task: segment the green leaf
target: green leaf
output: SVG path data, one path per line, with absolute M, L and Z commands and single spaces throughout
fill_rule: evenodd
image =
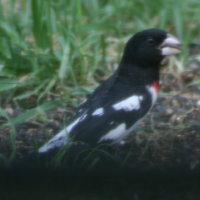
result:
M 19 80 L 13 80 L 8 79 L 4 80 L 0 80 L 0 92 L 5 91 L 12 90 L 10 89 L 15 89 L 21 87 L 28 86 L 34 84 L 34 81 L 30 80 L 23 82 L 17 81 Z
M 68 72 L 69 72 L 71 67 L 69 62 L 69 58 L 70 50 L 69 44 L 65 44 L 64 46 L 63 53 L 59 69 L 58 76 L 61 81 L 63 81 L 63 80 L 66 76 Z
M 196 80 L 192 82 L 187 85 L 188 86 L 200 85 L 200 80 Z
M 28 121 L 26 120 L 30 120 L 31 118 L 36 116 L 40 114 L 44 114 L 45 112 L 46 111 L 54 108 L 61 104 L 63 102 L 60 100 L 56 100 L 58 101 L 52 101 L 39 105 L 35 108 L 28 110 L 25 112 L 21 114 L 14 118 L 10 118 L 10 122 L 6 124 L 3 126 L 2 127 L 2 128 L 6 126 L 9 126 L 9 124 L 15 125 Z
M 43 82 L 37 87 L 35 89 L 31 91 L 27 91 L 23 94 L 19 95 L 14 98 L 14 100 L 21 100 L 37 94 L 39 93 L 39 92 L 44 86 L 47 82 L 49 80 L 46 80 Z

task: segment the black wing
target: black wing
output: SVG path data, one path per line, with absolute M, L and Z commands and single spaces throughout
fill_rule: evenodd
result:
M 95 95 L 96 100 L 93 105 L 90 106 L 86 112 L 82 114 L 79 122 L 75 125 L 71 131 L 70 135 L 74 140 L 79 141 L 85 142 L 91 144 L 95 144 L 99 142 L 99 141 L 103 141 L 102 138 L 111 131 L 117 129 L 117 127 L 121 127 L 122 134 L 126 134 L 134 125 L 138 121 L 145 116 L 150 109 L 152 104 L 151 100 L 151 96 L 145 87 L 141 86 L 132 87 L 131 89 L 125 85 L 121 86 L 122 82 L 119 86 L 115 84 L 115 87 L 111 87 L 109 91 L 103 98 L 98 94 Z M 140 104 L 138 108 L 134 108 L 131 110 L 127 110 L 122 108 L 120 109 L 115 109 L 114 105 L 123 101 L 127 101 L 125 100 L 131 97 L 135 97 L 137 98 L 141 97 Z M 104 111 L 99 114 L 93 115 L 98 109 L 102 109 Z M 120 125 L 124 124 L 124 130 Z M 124 91 L 120 90 L 120 88 L 124 88 Z M 114 139 L 118 139 L 117 137 Z

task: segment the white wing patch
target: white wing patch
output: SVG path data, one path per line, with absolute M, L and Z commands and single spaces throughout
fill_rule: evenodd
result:
M 85 114 L 78 118 L 64 129 L 56 135 L 50 140 L 45 144 L 38 150 L 39 153 L 43 153 L 47 152 L 52 149 L 66 145 L 69 141 L 68 142 L 68 137 L 72 129 L 80 122 L 84 120 L 87 116 L 87 114 Z
M 143 96 L 139 95 L 140 96 L 136 95 L 134 95 L 130 97 L 117 103 L 112 106 L 115 110 L 123 110 L 128 111 L 139 110 L 141 106 L 141 101 L 143 100 Z
M 107 133 L 105 136 L 101 137 L 102 138 L 98 141 L 100 142 L 104 140 L 117 140 L 121 138 L 122 137 L 124 137 L 124 133 L 126 132 L 126 127 L 125 123 L 123 123 L 119 125 L 115 128 Z
M 112 121 L 109 123 L 111 125 L 115 123 L 116 122 Z
M 104 109 L 103 108 L 99 108 L 95 110 L 92 114 L 92 116 L 102 116 L 104 113 Z
M 80 118 L 79 116 L 79 118 L 75 120 L 72 124 L 69 125 L 66 129 L 67 132 L 71 132 L 71 131 L 80 121 L 81 116 Z
M 57 147 L 63 146 L 67 144 L 67 137 L 69 133 L 70 132 L 67 132 L 66 128 L 64 129 L 55 136 L 40 148 L 39 148 L 38 152 L 40 153 L 44 153 L 50 150 L 51 149 L 53 149 Z
M 86 119 L 88 115 L 86 114 L 82 115 L 79 119 L 78 117 L 78 122 L 76 122 L 76 123 L 73 127 L 78 123 L 81 122 Z

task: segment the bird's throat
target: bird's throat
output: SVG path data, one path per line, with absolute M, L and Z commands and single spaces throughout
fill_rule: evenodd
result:
M 118 72 L 118 74 L 119 76 L 125 78 L 123 79 L 127 79 L 131 80 L 132 84 L 135 85 L 151 85 L 157 90 L 155 91 L 159 91 L 159 67 L 155 66 L 146 68 L 147 67 L 141 67 L 137 65 L 131 65 L 123 64 L 119 67 Z

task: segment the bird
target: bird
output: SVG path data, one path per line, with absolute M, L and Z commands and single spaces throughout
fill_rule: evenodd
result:
M 56 135 L 37 150 L 41 154 L 46 153 L 54 149 L 72 145 L 79 142 L 85 144 L 93 146 L 104 143 L 119 144 L 129 135 L 130 135 L 138 124 L 147 114 L 151 110 L 157 99 L 160 86 L 159 83 L 159 72 L 163 61 L 166 56 L 178 54 L 181 52 L 181 42 L 174 36 L 167 31 L 156 28 L 151 28 L 138 32 L 131 37 L 126 44 L 123 52 L 121 60 L 117 68 L 110 77 L 94 90 L 94 92 L 79 106 L 69 120 L 66 126 Z

